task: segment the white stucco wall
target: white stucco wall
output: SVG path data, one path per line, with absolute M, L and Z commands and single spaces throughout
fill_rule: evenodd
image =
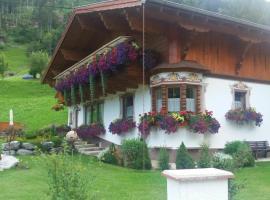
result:
M 203 96 L 203 107 L 206 109 L 214 112 L 214 117 L 220 122 L 221 126 L 218 134 L 210 135 L 211 134 L 203 135 L 188 132 L 185 128 L 179 128 L 177 133 L 167 134 L 155 128 L 147 139 L 147 142 L 150 147 L 163 147 L 178 148 L 182 141 L 190 148 L 198 148 L 204 142 L 208 142 L 211 148 L 223 148 L 225 143 L 228 141 L 237 140 L 252 140 L 256 141 L 261 140 L 266 140 L 270 141 L 270 134 L 268 133 L 270 129 L 270 124 L 268 123 L 270 120 L 270 104 L 268 103 L 270 98 L 270 85 L 258 83 L 244 82 L 247 86 L 251 88 L 250 99 L 250 103 L 251 107 L 255 107 L 257 111 L 263 113 L 263 124 L 259 127 L 249 125 L 239 126 L 225 120 L 225 113 L 231 108 L 233 98 L 230 86 L 238 82 L 236 81 L 217 78 L 209 78 L 205 77 L 203 81 L 205 86 L 205 90 Z M 128 133 L 123 137 L 116 135 L 112 135 L 108 130 L 109 124 L 115 119 L 121 117 L 120 100 L 119 95 L 112 95 L 105 98 L 104 103 L 104 124 L 108 132 L 101 138 L 116 144 L 121 144 L 121 141 L 126 138 L 138 137 L 139 135 L 137 128 L 130 133 Z M 134 118 L 138 124 L 139 120 L 139 114 L 151 111 L 151 96 L 149 87 L 146 87 L 144 93 L 141 86 L 135 91 L 134 104 Z M 78 125 L 83 124 L 84 118 L 84 112 L 83 107 L 81 104 L 80 107 Z

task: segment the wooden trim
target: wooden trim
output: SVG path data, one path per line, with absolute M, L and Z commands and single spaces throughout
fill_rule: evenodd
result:
M 201 94 L 202 90 L 202 86 L 201 85 L 197 85 L 195 86 L 196 88 L 196 95 L 195 93 L 196 97 L 196 111 L 197 113 L 201 112 L 201 107 L 202 97 L 201 99 L 202 95 L 202 92 Z
M 166 85 L 161 85 L 162 99 L 162 111 L 166 113 L 168 112 L 168 101 L 167 103 L 168 99 L 168 86 Z
M 152 112 L 158 112 L 156 109 L 157 101 L 156 103 L 157 98 L 156 100 L 157 96 L 156 95 L 157 87 L 153 87 L 152 89 L 151 87 L 151 96 L 152 100 L 151 98 L 152 104 Z
M 186 96 L 187 84 L 180 84 L 180 103 L 181 107 L 180 110 L 182 111 L 186 110 Z

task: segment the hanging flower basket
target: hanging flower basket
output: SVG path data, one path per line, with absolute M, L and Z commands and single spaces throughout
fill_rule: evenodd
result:
M 168 134 L 177 132 L 178 128 L 181 127 L 185 127 L 191 131 L 196 133 L 203 134 L 210 133 L 215 134 L 213 133 L 218 133 L 220 126 L 219 122 L 212 116 L 214 114 L 211 112 L 206 111 L 203 113 L 195 114 L 195 113 L 184 111 L 180 111 L 182 112 L 166 114 L 168 113 L 157 113 L 153 112 L 145 113 L 145 114 L 141 116 L 140 121 L 138 128 L 143 137 L 147 137 L 150 133 L 151 127 L 155 127 L 159 128 L 163 130 Z
M 98 136 L 104 134 L 105 134 L 106 131 L 103 125 L 99 123 L 94 123 L 90 125 L 83 125 L 76 129 L 76 131 L 78 135 L 81 139 L 87 139 Z
M 263 115 L 255 110 L 254 108 L 250 108 L 245 110 L 241 109 L 229 110 L 226 114 L 225 116 L 227 120 L 234 122 L 237 124 L 243 125 L 244 124 L 254 124 L 257 126 L 261 126 L 261 125 L 263 121 Z
M 133 120 L 129 119 L 117 119 L 112 122 L 111 123 L 109 126 L 109 131 L 113 134 L 121 135 L 128 132 L 134 128 L 136 127 L 136 124 Z
M 59 80 L 54 88 L 58 91 L 63 91 L 66 89 L 70 90 L 72 86 L 76 86 L 85 84 L 89 83 L 89 76 L 95 77 L 101 75 L 99 74 L 104 74 L 111 71 L 115 71 L 119 67 L 136 61 L 139 55 L 139 48 L 136 43 L 132 41 L 133 42 L 125 42 L 121 43 L 107 52 L 102 55 L 97 55 L 95 59 L 90 63 L 86 66 L 81 66 L 75 73 L 71 74 L 61 81 Z

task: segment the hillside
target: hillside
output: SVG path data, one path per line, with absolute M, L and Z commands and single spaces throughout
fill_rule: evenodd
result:
M 9 121 L 9 110 L 13 108 L 14 114 L 14 121 L 22 123 L 26 126 L 26 131 L 32 131 L 43 127 L 52 124 L 62 124 L 66 122 L 67 111 L 66 110 L 58 112 L 52 110 L 51 107 L 57 102 L 54 98 L 55 93 L 53 88 L 51 88 L 47 85 L 42 85 L 39 80 L 23 80 L 21 77 L 22 74 L 27 73 L 29 69 L 28 64 L 28 58 L 26 55 L 26 47 L 21 45 L 13 45 L 0 52 L 5 54 L 7 61 L 9 65 L 9 70 L 18 73 L 15 77 L 6 78 L 2 80 L 0 78 L 0 121 Z

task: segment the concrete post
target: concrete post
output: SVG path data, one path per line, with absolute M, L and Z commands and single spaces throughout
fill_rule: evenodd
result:
M 208 168 L 204 169 L 195 169 L 173 170 L 166 170 L 161 173 L 167 178 L 167 200 L 228 200 L 228 179 L 234 178 L 234 175 L 230 172 L 213 168 Z

